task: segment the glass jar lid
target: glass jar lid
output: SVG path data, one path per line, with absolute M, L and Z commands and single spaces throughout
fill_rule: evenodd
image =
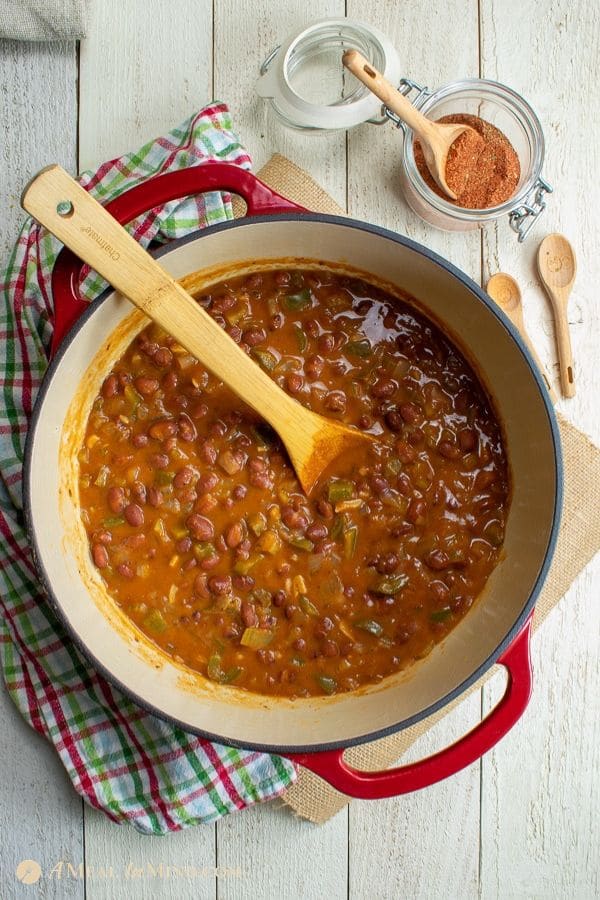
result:
M 366 23 L 345 18 L 332 18 L 317 22 L 300 32 L 289 36 L 283 44 L 275 49 L 264 62 L 256 89 L 260 96 L 271 101 L 274 110 L 287 126 L 302 129 L 329 130 L 348 129 L 368 121 L 384 121 L 381 101 L 344 68 L 341 60 L 344 49 L 358 49 L 392 84 L 398 84 L 400 77 L 400 64 L 397 52 L 388 38 L 376 28 Z

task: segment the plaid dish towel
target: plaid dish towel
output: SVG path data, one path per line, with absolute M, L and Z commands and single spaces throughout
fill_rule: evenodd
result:
M 24 529 L 22 502 L 22 460 L 28 421 L 47 362 L 53 326 L 50 274 L 61 244 L 29 219 L 24 225 L 0 287 L 0 497 L 0 665 L 9 694 L 28 723 L 53 743 L 76 789 L 87 802 L 106 813 L 114 822 L 130 822 L 143 833 L 161 834 L 216 819 L 238 809 L 276 797 L 296 778 L 293 765 L 279 757 L 221 746 L 182 731 L 145 712 L 102 678 L 78 652 L 50 607 L 38 581 Z M 228 161 L 249 169 L 250 160 L 233 131 L 228 108 L 214 103 L 166 135 L 79 178 L 88 191 L 104 204 L 150 176 L 214 160 Z M 232 218 L 230 198 L 217 192 L 167 204 L 137 219 L 128 228 L 143 246 L 184 236 L 200 228 Z M 93 300 L 106 286 L 97 278 L 84 282 L 83 292 Z

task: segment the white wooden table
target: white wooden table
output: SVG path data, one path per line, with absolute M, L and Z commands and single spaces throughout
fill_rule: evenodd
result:
M 89 36 L 80 46 L 0 43 L 0 119 L 4 144 L 0 153 L 1 253 L 3 264 L 21 218 L 18 199 L 23 183 L 43 165 L 57 160 L 73 172 L 93 166 L 163 132 L 214 97 L 229 102 L 238 131 L 259 167 L 276 150 L 307 168 L 353 216 L 387 226 L 430 245 L 479 281 L 500 270 L 512 272 L 524 290 L 526 323 L 556 383 L 556 364 L 550 315 L 535 274 L 534 253 L 541 236 L 556 229 L 568 235 L 577 249 L 580 270 L 570 311 L 578 396 L 558 408 L 600 444 L 600 409 L 598 404 L 600 235 L 598 166 L 599 50 L 599 4 L 576 0 L 414 0 L 410 2 L 318 0 L 96 0 Z M 565 898 L 583 900 L 600 896 L 600 790 L 599 567 L 597 559 L 581 576 L 534 641 L 535 694 L 524 720 L 490 755 L 449 781 L 416 795 L 375 803 L 357 802 L 320 829 L 297 819 L 275 804 L 163 839 L 143 838 L 128 827 L 116 827 L 78 800 L 52 750 L 25 726 L 4 692 L 0 690 L 0 897 L 111 898 L 328 898 Z M 544 124 L 548 147 L 545 175 L 556 188 L 546 215 L 531 239 L 521 247 L 505 223 L 482 234 L 448 235 L 425 227 L 407 208 L 397 191 L 398 135 L 391 129 L 366 126 L 350 133 L 307 138 L 276 125 L 252 92 L 260 62 L 285 35 L 313 19 L 343 14 L 368 20 L 389 34 L 400 53 L 405 74 L 432 87 L 463 77 L 482 75 L 506 82 L 530 100 Z M 474 724 L 501 686 L 496 684 L 472 698 L 415 749 L 415 756 L 447 743 Z M 33 887 L 18 883 L 14 874 L 18 861 L 37 859 L 45 872 L 55 871 Z M 165 869 L 188 864 L 207 869 L 205 875 L 187 879 Z M 145 871 L 142 879 L 126 879 L 128 865 Z M 216 880 L 214 866 L 225 869 Z

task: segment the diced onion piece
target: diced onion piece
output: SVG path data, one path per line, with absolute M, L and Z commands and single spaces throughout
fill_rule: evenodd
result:
M 171 539 L 166 529 L 164 522 L 162 518 L 158 518 L 154 524 L 153 529 L 159 538 L 163 543 L 168 543 Z

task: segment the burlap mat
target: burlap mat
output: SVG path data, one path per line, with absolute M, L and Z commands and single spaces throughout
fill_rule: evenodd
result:
M 600 450 L 583 434 L 559 416 L 565 475 L 562 523 L 551 568 L 536 606 L 533 629 L 538 628 L 565 593 L 574 579 L 600 548 Z M 397 762 L 416 740 L 473 692 L 479 690 L 492 673 L 492 669 L 459 698 L 428 718 L 392 736 L 351 749 L 345 754 L 348 761 L 359 769 L 374 770 L 388 767 Z M 320 186 L 315 183 L 306 172 L 282 156 L 276 155 L 257 173 L 261 179 L 283 195 L 313 211 L 337 214 L 345 214 Z M 300 816 L 321 825 L 342 809 L 349 801 L 348 797 L 338 792 L 317 776 L 303 768 L 297 781 L 285 794 L 284 801 Z

